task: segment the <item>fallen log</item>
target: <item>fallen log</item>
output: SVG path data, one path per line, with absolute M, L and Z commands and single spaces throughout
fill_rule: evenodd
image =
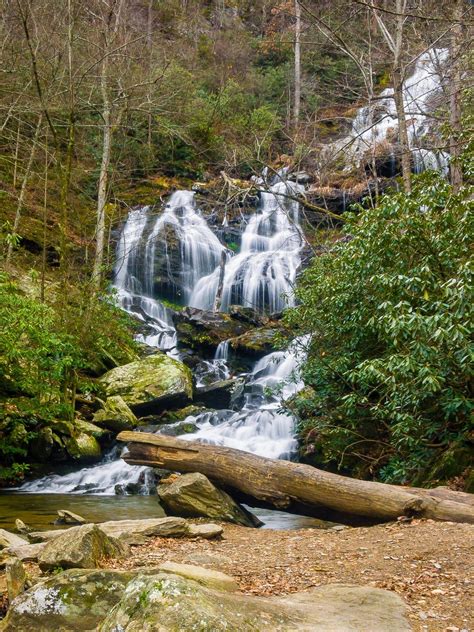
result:
M 128 443 L 128 451 L 122 457 L 128 464 L 158 467 L 181 473 L 200 472 L 226 491 L 254 506 L 272 506 L 277 509 L 349 524 L 370 524 L 394 520 L 401 516 L 429 518 L 439 520 L 474 523 L 474 498 L 472 494 L 464 494 L 441 488 L 431 490 L 404 487 L 354 479 L 317 469 L 309 465 L 260 457 L 253 454 L 234 449 L 178 439 L 162 435 L 126 431 L 119 433 L 117 440 Z

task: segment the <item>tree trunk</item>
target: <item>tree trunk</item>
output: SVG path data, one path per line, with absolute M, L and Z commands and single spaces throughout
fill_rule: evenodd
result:
M 223 289 L 224 283 L 225 274 L 226 258 L 226 251 L 223 249 L 221 253 L 220 267 L 218 285 L 214 302 L 213 309 L 214 312 L 218 312 L 221 306 Z
M 253 506 L 272 506 L 278 509 L 351 524 L 367 524 L 394 520 L 401 516 L 412 516 L 459 522 L 474 522 L 474 504 L 471 495 L 443 490 L 422 490 L 353 479 L 316 469 L 309 465 L 265 458 L 234 449 L 186 441 L 159 435 L 125 431 L 118 435 L 118 441 L 129 442 L 128 452 L 123 458 L 129 464 L 164 468 L 179 472 L 201 472 L 215 483 Z
M 98 189 L 96 233 L 96 251 L 93 270 L 93 282 L 96 289 L 100 286 L 102 275 L 102 270 L 104 254 L 105 234 L 105 211 L 107 199 L 107 194 L 109 170 L 111 154 L 112 125 L 111 120 L 111 106 L 108 94 L 107 79 L 107 57 L 105 57 L 102 65 L 101 80 L 101 86 L 103 109 L 102 113 L 103 123 L 103 132 L 102 155 Z
M 295 28 L 294 57 L 294 102 L 293 117 L 295 129 L 296 129 L 299 123 L 300 115 L 301 93 L 301 47 L 300 43 L 301 33 L 301 8 L 299 0 L 295 0 L 295 15 L 296 19 Z
M 400 67 L 393 69 L 394 97 L 397 112 L 398 124 L 398 132 L 401 157 L 402 173 L 404 188 L 407 193 L 411 191 L 411 154 L 409 145 L 407 125 L 403 96 L 403 79 Z
M 463 34 L 462 16 L 464 0 L 458 0 L 455 5 L 453 18 L 455 22 L 452 28 L 450 55 L 450 61 L 451 67 L 449 87 L 450 101 L 450 137 L 449 141 L 451 160 L 450 169 L 452 187 L 456 193 L 463 184 L 463 176 L 461 166 L 459 162 L 461 151 L 461 91 L 462 87 L 461 78 L 461 62 Z

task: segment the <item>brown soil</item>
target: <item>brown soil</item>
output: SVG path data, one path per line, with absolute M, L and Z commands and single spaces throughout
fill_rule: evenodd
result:
M 134 548 L 131 556 L 123 562 L 112 562 L 110 566 L 129 569 L 157 565 L 166 560 L 188 563 L 220 570 L 235 577 L 244 592 L 256 595 L 273 595 L 289 593 L 328 583 L 341 583 L 370 585 L 394 591 L 402 597 L 409 607 L 408 614 L 414 631 L 437 631 L 452 632 L 474 630 L 474 526 L 465 524 L 441 523 L 428 520 L 375 526 L 368 528 L 346 528 L 340 531 L 311 529 L 291 531 L 254 530 L 224 524 L 224 538 L 218 541 L 155 539 L 148 544 Z

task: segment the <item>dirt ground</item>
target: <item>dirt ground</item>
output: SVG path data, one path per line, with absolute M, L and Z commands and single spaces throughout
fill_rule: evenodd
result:
M 474 525 L 415 520 L 407 523 L 402 522 L 365 528 L 340 528 L 336 530 L 307 529 L 284 531 L 251 529 L 225 524 L 223 538 L 219 540 L 199 540 L 154 538 L 144 545 L 132 547 L 131 554 L 127 559 L 110 561 L 105 565 L 111 568 L 134 569 L 157 566 L 165 560 L 193 564 L 222 571 L 234 577 L 244 592 L 255 595 L 277 595 L 290 593 L 329 583 L 339 583 L 374 586 L 394 591 L 404 599 L 408 606 L 408 617 L 415 632 L 474 632 Z M 39 578 L 39 570 L 36 564 L 28 564 L 27 569 L 31 576 Z M 4 574 L 0 574 L 0 594 L 4 588 Z
M 235 577 L 244 592 L 256 595 L 285 594 L 329 583 L 369 585 L 395 591 L 408 603 L 408 615 L 414 631 L 436 631 L 453 632 L 474 631 L 474 525 L 415 520 L 409 523 L 397 523 L 364 528 L 346 528 L 337 531 L 331 530 L 307 529 L 287 531 L 257 530 L 224 524 L 224 537 L 220 541 L 155 539 L 145 545 L 133 548 L 133 554 L 123 562 L 112 562 L 108 566 L 127 569 L 158 565 L 165 560 L 195 564 L 219 570 Z

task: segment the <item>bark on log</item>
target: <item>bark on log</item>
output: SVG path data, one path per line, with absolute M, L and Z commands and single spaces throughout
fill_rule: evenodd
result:
M 420 517 L 458 522 L 474 523 L 474 495 L 455 492 L 442 488 L 431 490 L 403 487 L 368 481 L 358 480 L 319 470 L 309 465 L 265 458 L 234 449 L 187 441 L 162 435 L 125 431 L 118 435 L 117 440 L 128 443 L 128 453 L 122 457 L 128 464 L 158 467 L 178 472 L 201 472 L 216 484 L 237 496 L 244 497 L 249 504 L 268 506 L 287 511 L 350 524 L 367 524 L 394 520 L 401 516 Z

